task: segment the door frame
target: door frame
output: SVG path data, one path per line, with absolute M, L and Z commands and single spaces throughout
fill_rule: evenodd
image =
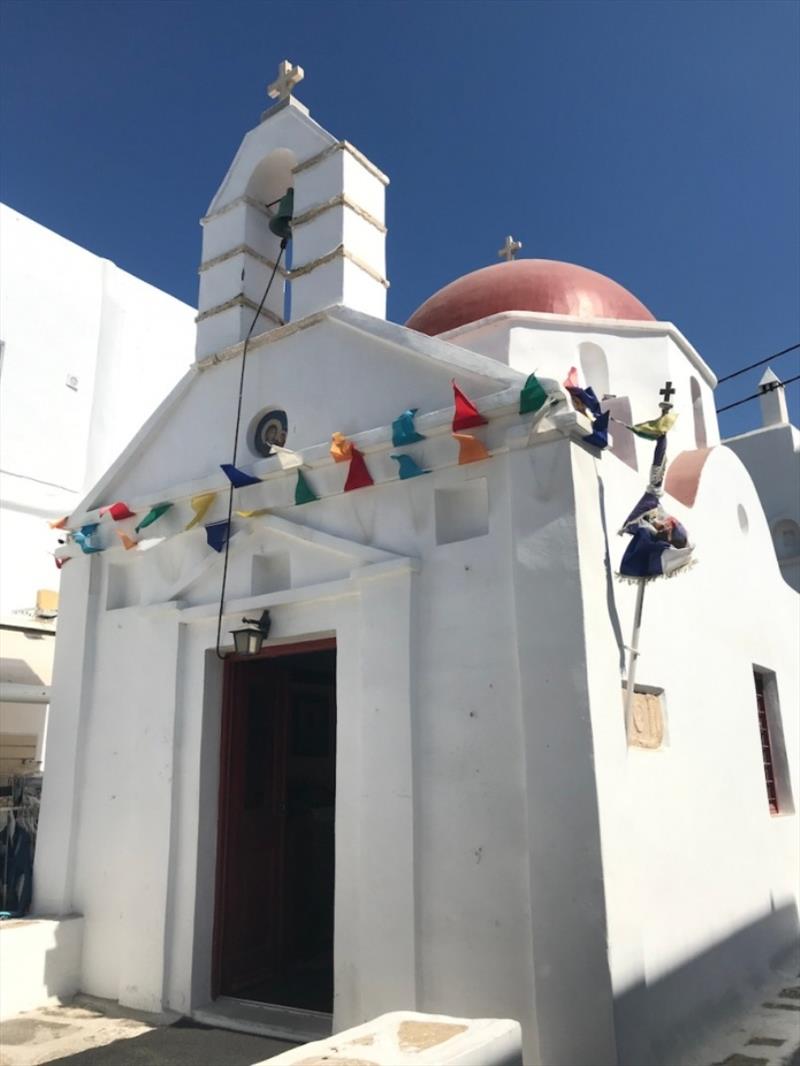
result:
M 237 655 L 233 653 L 226 655 L 223 667 L 222 707 L 220 733 L 219 791 L 218 796 L 215 873 L 215 886 L 212 948 L 211 998 L 216 1000 L 221 994 L 224 933 L 224 919 L 227 887 L 225 873 L 227 867 L 229 835 L 225 831 L 228 822 L 231 770 L 231 737 L 237 690 L 235 667 L 239 664 L 321 651 L 336 651 L 337 643 L 336 638 L 324 638 L 294 643 L 267 645 L 256 655 Z

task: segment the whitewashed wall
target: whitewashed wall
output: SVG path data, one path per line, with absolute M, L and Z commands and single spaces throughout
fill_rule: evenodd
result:
M 6 206 L 0 204 L 0 321 L 4 345 L 0 389 L 0 425 L 3 474 L 0 486 L 0 531 L 5 547 L 0 565 L 0 615 L 34 606 L 36 588 L 58 588 L 58 577 L 50 554 L 58 536 L 47 531 L 46 521 L 70 511 L 126 444 L 191 363 L 194 340 L 194 310 Z

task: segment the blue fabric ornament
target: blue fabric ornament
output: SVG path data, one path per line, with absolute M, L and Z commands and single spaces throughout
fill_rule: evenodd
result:
M 392 422 L 392 443 L 394 447 L 400 447 L 412 444 L 427 439 L 416 431 L 414 423 L 414 419 L 418 409 L 414 408 L 412 409 L 406 409 L 397 419 Z
M 608 434 L 609 412 L 604 412 L 594 419 L 592 429 L 592 433 L 583 437 L 585 442 L 599 449 L 604 449 L 608 444 Z
M 403 480 L 419 476 L 430 472 L 429 470 L 421 468 L 411 456 L 404 454 L 399 455 L 392 455 L 391 458 L 399 463 L 399 478 Z
M 224 549 L 226 543 L 229 537 L 230 529 L 230 523 L 226 520 L 209 524 L 205 527 L 206 531 L 208 545 L 215 551 L 220 552 Z
M 260 479 L 246 473 L 242 471 L 232 464 L 221 464 L 221 468 L 228 478 L 233 486 L 237 488 L 246 487 L 251 485 L 260 484 Z

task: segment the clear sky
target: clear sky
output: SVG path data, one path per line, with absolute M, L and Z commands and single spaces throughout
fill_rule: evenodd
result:
M 389 317 L 401 322 L 432 292 L 459 275 L 492 262 L 507 232 L 524 241 L 523 256 L 569 260 L 601 271 L 631 289 L 658 317 L 674 321 L 720 376 L 800 340 L 800 242 L 800 5 L 793 0 L 652 2 L 459 0 L 273 3 L 244 0 L 2 0 L 2 200 L 27 215 L 189 303 L 196 304 L 199 223 L 242 137 L 267 105 L 265 88 L 285 56 L 305 67 L 306 78 L 296 93 L 323 127 L 354 144 L 392 178 L 388 193 Z M 759 424 L 755 401 L 720 417 L 724 434 L 742 432 Z M 718 406 L 755 392 L 759 370 L 718 388 Z M 800 352 L 778 359 L 773 367 L 784 379 L 800 373 Z M 793 422 L 800 416 L 800 382 L 789 390 Z

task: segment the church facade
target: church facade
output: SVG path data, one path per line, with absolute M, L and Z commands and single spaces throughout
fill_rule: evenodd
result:
M 37 913 L 84 915 L 81 989 L 143 1010 L 191 1013 L 264 1004 L 278 1031 L 305 1035 L 402 1009 L 520 1020 L 527 1063 L 661 1063 L 674 1035 L 754 986 L 797 939 L 798 595 L 782 581 L 762 507 L 742 462 L 720 444 L 713 403 L 714 374 L 682 334 L 610 279 L 573 265 L 514 259 L 460 279 L 430 299 L 404 327 L 385 320 L 385 176 L 349 143 L 333 138 L 289 95 L 246 136 L 204 220 L 196 364 L 72 516 L 64 558 L 48 764 L 35 875 Z M 669 433 L 664 506 L 689 532 L 697 564 L 668 580 L 648 581 L 639 630 L 636 683 L 626 722 L 625 686 L 638 586 L 616 580 L 629 538 L 616 535 L 648 481 L 654 444 L 629 429 L 657 415 L 662 397 L 680 415 Z M 589 387 L 614 422 L 605 448 L 562 380 Z M 288 187 L 294 190 L 291 269 L 285 266 L 275 212 Z M 235 654 L 233 634 L 246 618 L 262 622 L 257 655 Z M 256 318 L 247 353 L 236 461 L 228 470 L 245 337 Z M 549 399 L 532 412 L 519 399 L 532 377 Z

